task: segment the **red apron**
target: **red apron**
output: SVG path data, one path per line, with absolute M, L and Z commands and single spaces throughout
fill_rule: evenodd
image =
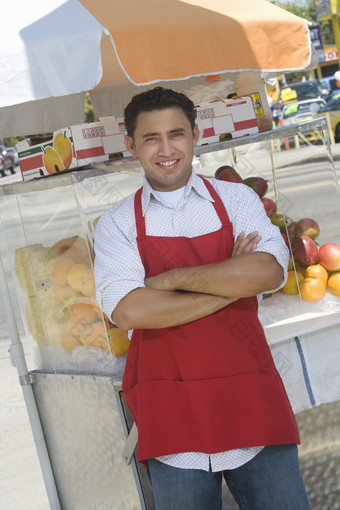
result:
M 239 448 L 272 444 L 299 443 L 299 437 L 296 421 L 280 377 L 275 367 L 257 312 L 257 297 L 243 298 L 208 316 L 181 326 L 158 329 L 134 330 L 128 354 L 123 381 L 124 397 L 138 428 L 138 458 L 142 462 L 149 458 L 189 451 L 213 453 Z M 219 262 L 230 257 L 234 241 L 232 226 L 223 203 L 210 183 L 204 179 L 205 184 L 214 200 L 214 207 L 222 225 L 220 230 L 193 238 L 146 236 L 145 225 L 141 203 L 141 188 L 135 194 L 135 210 L 138 249 L 145 269 L 146 277 L 153 276 L 173 268 L 201 265 Z

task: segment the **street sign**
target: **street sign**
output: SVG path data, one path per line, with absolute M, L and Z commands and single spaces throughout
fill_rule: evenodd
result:
M 310 34 L 311 40 L 317 52 L 318 58 L 319 58 L 319 62 L 323 62 L 324 60 L 324 52 L 321 35 L 320 26 L 321 25 L 317 24 L 309 27 Z

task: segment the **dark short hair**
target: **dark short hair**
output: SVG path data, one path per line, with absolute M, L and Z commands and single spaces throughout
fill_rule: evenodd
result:
M 193 102 L 183 93 L 157 86 L 154 88 L 138 94 L 134 96 L 124 110 L 124 114 L 125 126 L 128 136 L 133 137 L 136 128 L 137 118 L 140 113 L 166 109 L 172 107 L 180 107 L 191 124 L 192 129 L 194 129 L 197 113 Z

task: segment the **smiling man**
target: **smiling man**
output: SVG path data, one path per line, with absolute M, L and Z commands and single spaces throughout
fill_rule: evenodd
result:
M 192 169 L 193 152 L 199 136 L 194 105 L 186 96 L 168 89 L 157 87 L 133 98 L 125 110 L 126 147 L 142 164 L 145 174 L 143 187 L 114 206 L 101 217 L 95 232 L 95 271 L 98 301 L 104 311 L 119 328 L 133 331 L 123 381 L 124 397 L 138 428 L 138 459 L 148 467 L 157 510 L 221 510 L 221 484 L 223 476 L 240 508 L 258 510 L 307 510 L 309 506 L 299 466 L 296 447 L 299 437 L 295 419 L 281 380 L 273 362 L 257 313 L 257 294 L 282 287 L 286 279 L 288 252 L 278 228 L 271 224 L 257 195 L 245 185 L 200 178 Z

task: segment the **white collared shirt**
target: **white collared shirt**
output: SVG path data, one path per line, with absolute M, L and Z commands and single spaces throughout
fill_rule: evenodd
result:
M 95 274 L 98 303 L 109 318 L 121 299 L 134 289 L 144 287 L 145 271 L 139 255 L 136 239 L 136 230 L 134 210 L 134 193 L 116 204 L 102 215 L 95 230 Z M 178 200 L 168 200 L 176 195 L 155 192 L 145 178 L 141 197 L 143 214 L 145 218 L 147 235 L 168 237 L 183 236 L 191 238 L 218 230 L 222 225 L 213 206 L 213 200 L 204 183 L 193 171 L 184 189 L 180 192 Z M 271 253 L 283 268 L 284 277 L 281 286 L 286 282 L 289 252 L 284 242 L 279 229 L 271 223 L 256 193 L 243 184 L 208 179 L 213 185 L 225 206 L 233 228 L 234 241 L 242 231 L 246 235 L 257 230 L 262 238 L 255 251 Z M 264 447 L 256 447 L 219 453 L 210 455 L 197 452 L 184 453 L 162 457 L 158 459 L 175 467 L 209 470 L 210 464 L 213 472 L 239 467 L 254 457 Z

